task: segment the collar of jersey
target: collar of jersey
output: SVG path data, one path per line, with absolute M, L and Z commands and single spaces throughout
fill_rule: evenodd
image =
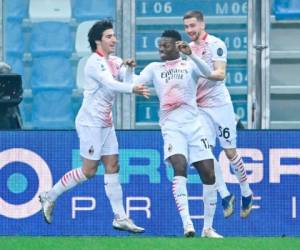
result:
M 200 44 L 203 44 L 204 41 L 205 43 L 208 36 L 208 34 L 206 31 L 205 34 L 202 39 L 201 39 L 199 44 L 196 43 L 197 42 L 192 42 L 191 46 L 194 47 L 196 47 Z
M 165 66 L 172 66 L 176 64 L 181 61 L 181 58 L 178 58 L 178 59 L 167 61 L 165 61 Z
M 103 52 L 104 51 L 100 51 L 96 50 L 96 52 L 100 57 L 104 57 L 105 56 Z
M 204 41 L 207 39 L 208 35 L 208 33 L 206 31 L 205 34 L 201 40 Z

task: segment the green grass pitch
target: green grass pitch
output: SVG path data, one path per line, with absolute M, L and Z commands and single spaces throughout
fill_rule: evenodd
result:
M 192 250 L 197 249 L 202 250 L 207 249 L 212 250 L 216 249 L 229 250 L 241 249 L 259 250 L 263 249 L 276 250 L 287 250 L 300 249 L 300 237 L 287 237 L 281 238 L 277 237 L 230 237 L 223 239 L 203 239 L 199 237 L 194 238 L 168 237 L 84 237 L 30 237 L 18 236 L 12 237 L 0 236 L 0 249 L 3 250 L 107 250 L 157 250 Z

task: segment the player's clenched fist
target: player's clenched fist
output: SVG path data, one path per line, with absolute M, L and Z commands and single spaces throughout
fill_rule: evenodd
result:
M 131 58 L 132 59 L 125 59 L 123 62 L 124 65 L 127 66 L 131 67 L 132 68 L 136 66 L 135 60 Z
M 148 87 L 147 87 L 143 84 L 137 84 L 139 85 L 135 85 L 133 88 L 133 93 L 144 96 L 144 97 L 148 99 L 150 95 L 150 91 Z
M 179 51 L 187 55 L 191 55 L 192 53 L 192 51 L 188 43 L 187 43 L 183 41 L 178 41 L 177 40 L 176 45 Z

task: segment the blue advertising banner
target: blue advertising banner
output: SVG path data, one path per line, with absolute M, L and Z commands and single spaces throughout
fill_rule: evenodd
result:
M 113 215 L 108 201 L 105 195 L 103 180 L 103 167 L 100 167 L 96 177 L 63 194 L 56 202 L 53 221 L 50 226 L 43 221 L 38 200 L 38 195 L 41 191 L 48 190 L 67 171 L 81 166 L 77 137 L 75 131 L 17 131 L 17 132 L 0 132 L 0 235 L 127 235 L 126 232 L 115 231 L 112 226 Z M 239 131 L 238 150 L 246 164 L 248 179 L 254 192 L 254 209 L 248 219 L 241 219 L 239 215 L 240 209 L 240 189 L 235 177 L 230 170 L 229 162 L 220 148 L 216 148 L 216 155 L 221 164 L 225 179 L 231 192 L 236 196 L 235 213 L 228 219 L 223 218 L 221 203 L 219 198 L 214 224 L 215 229 L 225 236 L 300 236 L 300 178 L 300 131 Z M 121 179 L 124 196 L 124 204 L 129 215 L 138 225 L 145 227 L 145 236 L 182 236 L 183 232 L 179 215 L 173 197 L 171 189 L 172 181 L 172 169 L 163 163 L 163 144 L 160 131 L 117 131 L 120 153 Z M 190 210 L 196 230 L 199 236 L 203 225 L 202 185 L 196 172 L 191 168 L 189 172 L 189 182 L 188 186 Z

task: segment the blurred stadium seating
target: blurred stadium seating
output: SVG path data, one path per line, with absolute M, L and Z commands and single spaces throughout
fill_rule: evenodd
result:
M 17 0 L 10 0 L 8 1 L 4 1 L 5 5 L 5 10 L 6 20 L 14 20 L 21 21 L 28 16 L 28 14 L 29 0 L 21 0 L 23 1 Z
M 87 32 L 94 19 L 105 18 L 115 19 L 115 1 L 105 0 L 21 0 L 4 1 L 5 19 L 5 34 L 10 34 L 5 36 L 5 59 L 13 68 L 14 72 L 20 73 L 23 77 L 24 99 L 20 106 L 24 122 L 24 129 L 37 128 L 74 128 L 74 118 L 80 106 L 82 99 L 82 79 L 82 72 L 85 59 L 81 57 L 90 53 L 90 51 L 87 40 Z
M 32 127 L 38 129 L 69 129 L 74 127 L 74 120 L 72 112 L 72 101 L 71 90 L 67 89 L 59 88 L 34 88 L 33 91 L 32 121 Z
M 40 57 L 34 57 L 32 64 L 32 77 L 31 84 L 32 88 L 44 88 L 53 87 L 71 89 L 74 87 L 74 83 L 72 71 L 71 64 L 69 59 L 62 56 L 42 56 Z
M 20 56 L 23 55 L 24 51 L 24 45 L 23 40 L 24 42 L 22 28 L 22 23 L 18 20 L 8 20 L 6 23 L 5 32 L 10 34 L 8 37 L 7 35 L 5 40 L 6 48 L 6 54 L 12 55 L 16 55 Z M 15 32 L 8 32 L 12 30 Z
M 74 43 L 72 38 L 71 31 L 69 24 L 67 23 L 52 21 L 46 22 L 39 22 L 32 25 L 31 35 L 30 50 L 32 57 L 38 56 L 51 55 L 61 55 L 66 57 L 70 57 L 72 53 L 73 49 L 73 45 Z
M 19 74 L 24 75 L 23 59 L 23 55 L 25 51 L 24 40 L 24 36 L 22 30 L 22 20 L 21 20 L 17 18 L 12 18 L 13 12 L 10 12 L 10 13 L 6 22 L 5 33 L 9 33 L 10 35 L 9 36 L 5 36 L 5 50 L 6 62 L 11 65 L 15 72 Z M 14 32 L 8 32 L 12 30 L 14 30 Z
M 74 18 L 79 22 L 90 20 L 100 19 L 105 18 L 112 19 L 115 15 L 115 0 L 83 0 L 85 1 L 79 0 L 73 0 L 73 7 L 72 5 L 73 14 Z
M 71 18 L 71 4 L 70 0 L 30 0 L 29 7 L 29 17 L 31 21 L 31 22 L 52 21 L 59 21 L 70 22 Z
M 78 24 L 77 30 L 76 31 L 75 46 L 75 50 L 78 56 L 84 56 L 89 54 L 90 53 L 90 49 L 87 36 L 88 32 L 91 27 L 95 22 L 95 20 L 91 20 L 89 21 L 84 21 Z

